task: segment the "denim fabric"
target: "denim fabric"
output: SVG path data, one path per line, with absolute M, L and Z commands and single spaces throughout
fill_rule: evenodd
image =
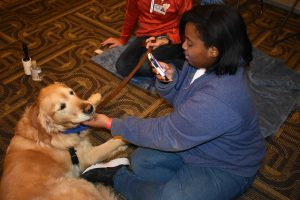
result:
M 118 59 L 116 63 L 116 68 L 118 73 L 125 77 L 126 76 L 131 72 L 138 63 L 140 58 L 146 51 L 147 50 L 144 45 L 145 40 L 150 37 L 146 36 L 144 37 L 139 37 L 133 38 L 126 48 L 121 54 Z M 184 60 L 184 56 L 181 44 L 172 44 L 168 45 L 163 45 L 153 50 L 152 53 L 157 60 L 160 61 L 165 61 L 169 60 L 180 59 Z M 153 73 L 148 60 L 146 60 L 146 61 L 137 72 L 135 76 L 154 77 Z
M 222 0 L 199 0 L 199 2 L 201 5 L 216 4 L 224 4 L 224 1 Z
M 186 165 L 178 154 L 174 153 L 163 152 L 155 150 L 143 148 L 140 148 L 136 150 L 132 156 L 131 166 L 132 170 L 125 168 L 120 169 L 114 177 L 114 188 L 129 200 L 185 200 L 225 200 L 233 199 L 240 195 L 249 187 L 250 187 L 255 177 L 242 177 L 227 172 L 219 168 L 195 166 L 191 165 Z

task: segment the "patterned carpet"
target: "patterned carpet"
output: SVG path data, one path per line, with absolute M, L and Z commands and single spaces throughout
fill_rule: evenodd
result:
M 10 139 L 13 134 L 16 123 L 26 107 L 33 99 L 41 88 L 55 81 L 63 82 L 74 89 L 78 95 L 84 98 L 97 91 L 106 96 L 117 86 L 120 80 L 98 66 L 90 60 L 101 41 L 110 36 L 117 36 L 123 23 L 125 0 L 53 0 L 49 1 L 35 0 L 1 0 L 0 5 L 0 137 L 0 160 L 2 165 L 3 157 Z M 300 107 L 291 113 L 289 117 L 275 136 L 267 140 L 267 155 L 252 188 L 247 191 L 240 199 L 247 200 L 251 199 L 268 200 L 275 200 L 300 199 Z M 260 6 L 259 1 L 245 1 L 239 1 L 239 9 L 248 25 L 250 37 L 254 46 L 271 56 L 283 59 L 290 68 L 300 72 L 300 40 L 299 35 L 288 39 L 273 47 L 274 34 L 287 13 L 281 9 L 265 4 L 263 14 L 260 16 Z M 125 115 L 133 115 L 143 117 L 154 117 L 168 113 L 172 108 L 161 99 L 133 86 L 129 85 L 121 92 L 106 106 L 98 111 L 107 114 L 112 117 L 121 117 Z M 30 76 L 25 76 L 21 62 L 22 56 L 21 46 L 23 41 L 28 43 L 32 59 L 37 60 L 38 65 L 42 67 L 43 77 L 42 82 L 33 82 Z M 300 16 L 292 15 L 287 24 L 281 33 L 280 38 L 288 36 L 300 30 Z M 110 137 L 109 132 L 102 130 L 94 130 L 91 137 L 94 144 L 100 144 Z M 227 3 L 236 6 L 236 0 L 228 0 Z M 135 147 L 131 147 L 126 154 L 130 154 Z

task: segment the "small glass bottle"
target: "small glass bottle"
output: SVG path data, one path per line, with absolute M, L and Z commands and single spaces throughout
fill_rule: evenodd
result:
M 31 72 L 32 80 L 36 81 L 40 81 L 42 80 L 41 73 L 42 72 L 40 67 L 37 66 L 36 60 L 32 60 L 31 68 Z

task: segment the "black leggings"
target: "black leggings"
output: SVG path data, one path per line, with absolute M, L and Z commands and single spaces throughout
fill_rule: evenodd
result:
M 118 73 L 124 77 L 128 75 L 134 68 L 137 64 L 140 58 L 146 51 L 147 50 L 143 44 L 148 37 L 138 37 L 140 38 L 135 38 L 129 45 L 122 53 L 118 59 L 116 63 L 116 68 Z M 176 59 L 184 59 L 184 56 L 181 44 L 173 44 L 169 45 L 164 45 L 159 47 L 152 51 L 152 53 L 157 60 L 167 62 L 165 61 Z M 144 63 L 136 74 L 136 76 L 141 76 L 152 77 L 154 76 L 148 60 L 148 58 L 145 63 Z

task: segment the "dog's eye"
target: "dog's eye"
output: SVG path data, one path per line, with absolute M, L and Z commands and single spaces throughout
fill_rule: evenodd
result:
M 70 91 L 70 95 L 74 95 L 74 92 L 72 91 Z
M 65 103 L 61 103 L 60 105 L 60 109 L 58 110 L 64 110 L 62 109 L 66 108 L 66 104 Z

